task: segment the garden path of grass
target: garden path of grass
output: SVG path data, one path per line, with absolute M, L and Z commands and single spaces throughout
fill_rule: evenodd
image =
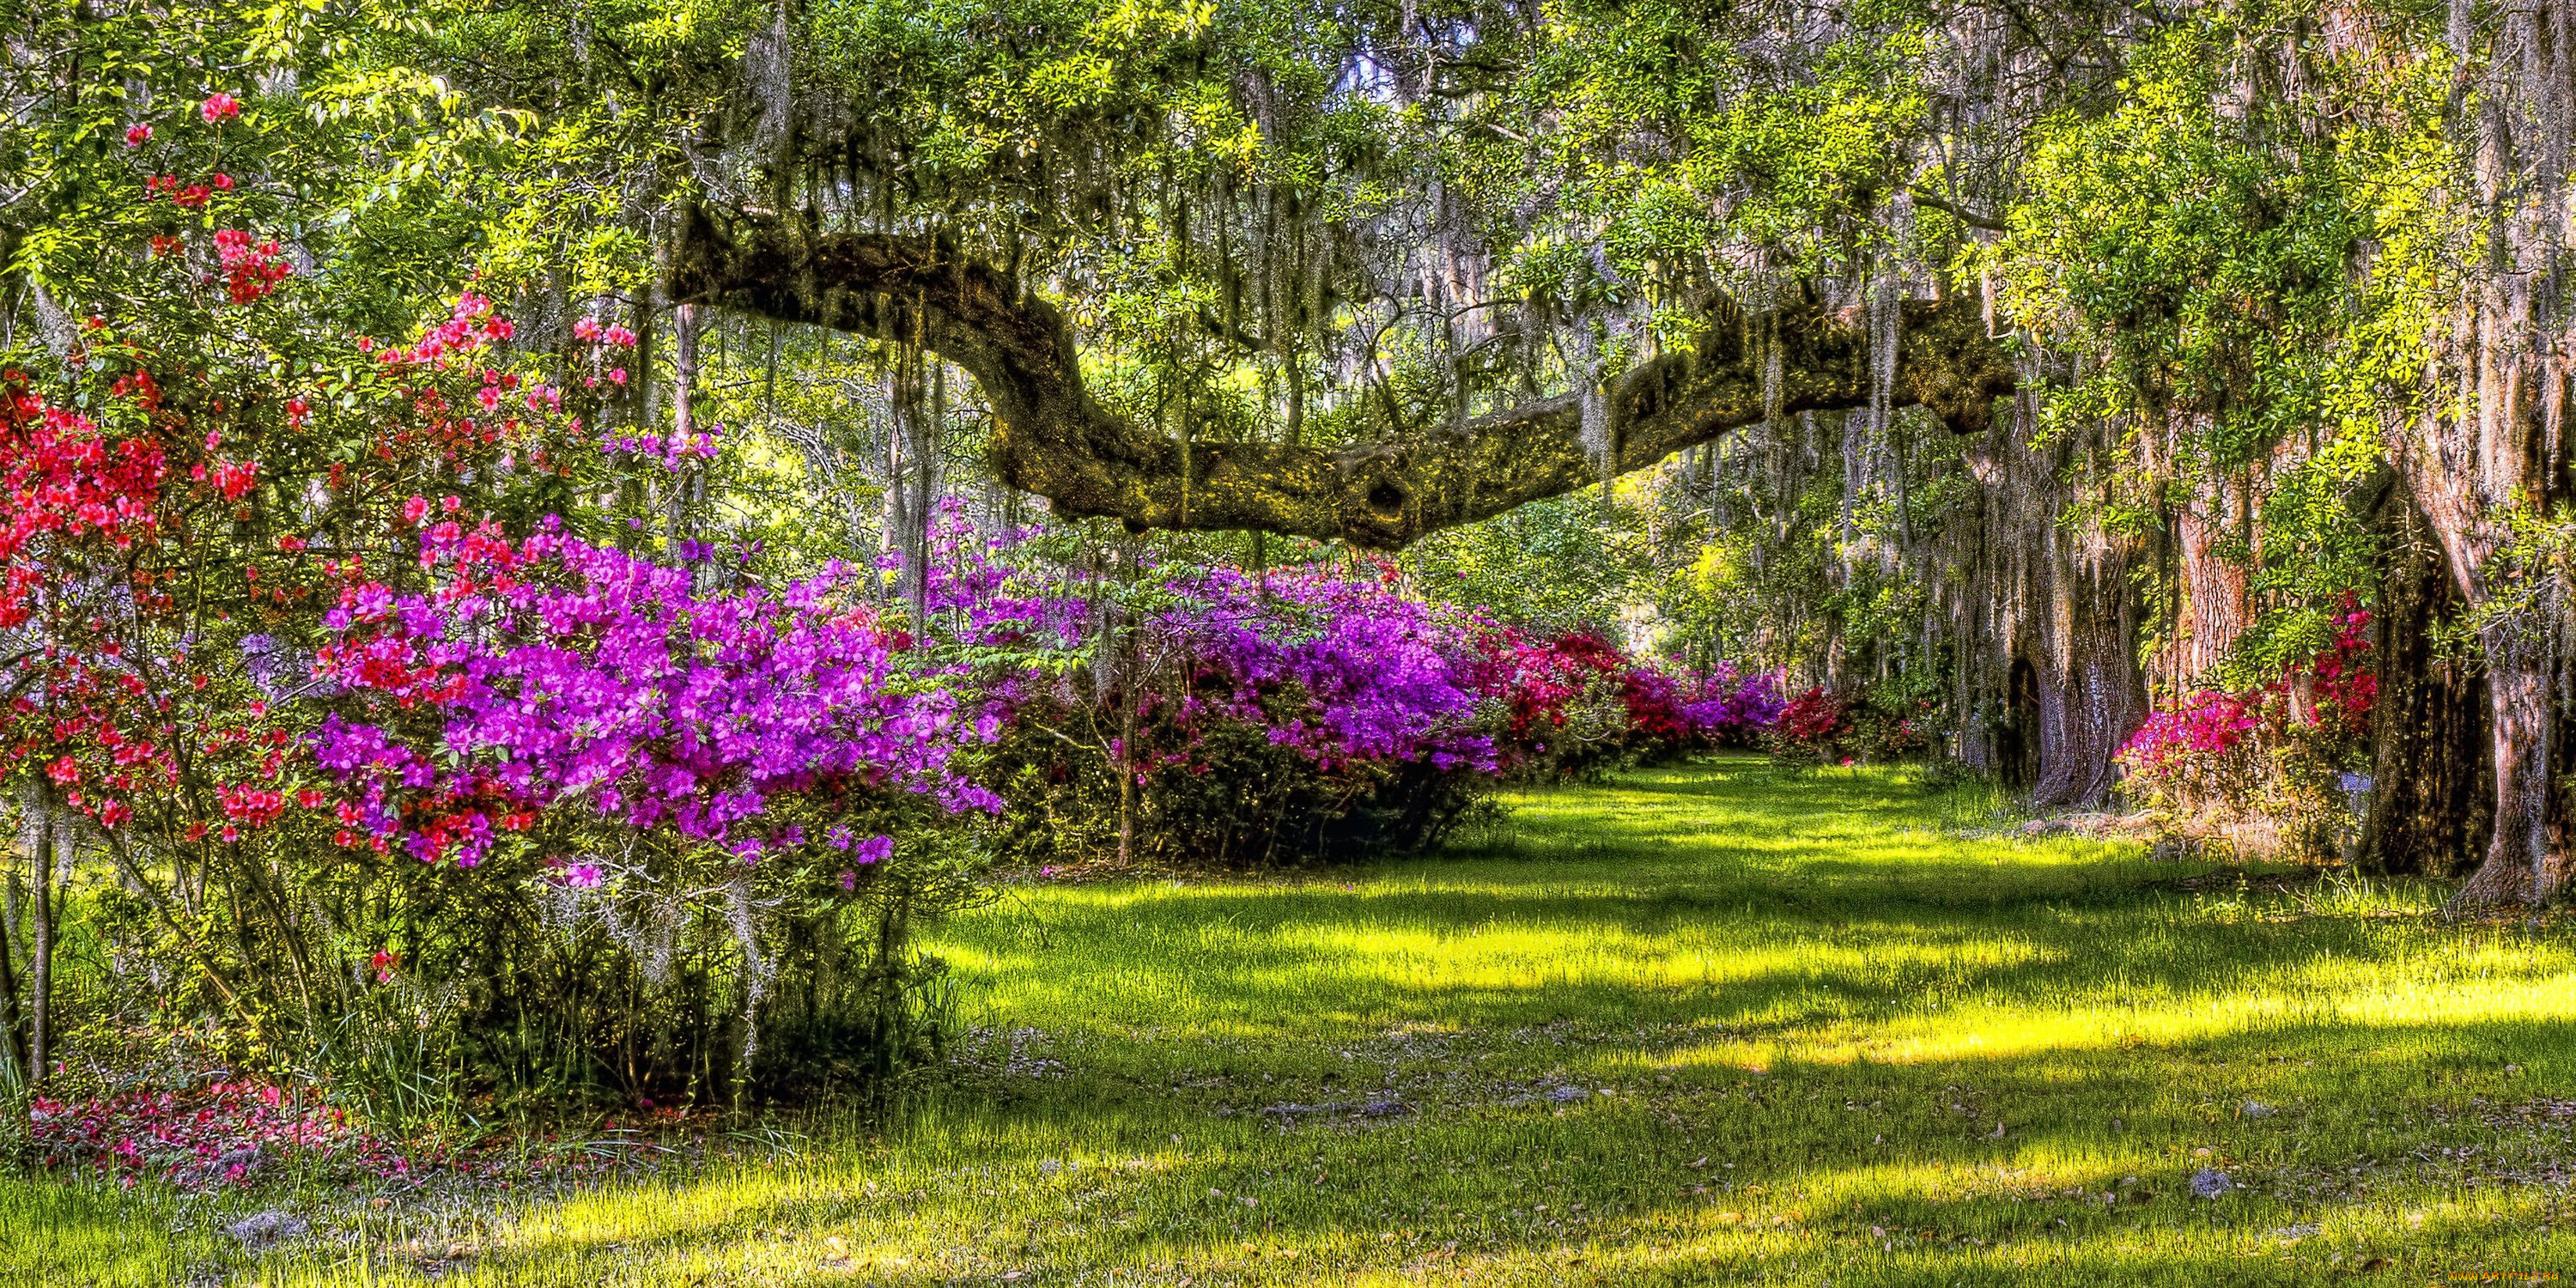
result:
M 326 1235 L 255 1259 L 212 1232 L 241 1202 L 0 1181 L 0 1264 L 24 1282 L 360 1283 L 417 1281 L 431 1265 L 440 1284 L 1935 1284 L 2424 1283 L 2467 1272 L 2576 1271 L 2576 935 L 2563 918 L 2460 926 L 2431 918 L 2440 890 L 2329 879 L 2268 893 L 2205 866 L 2148 862 L 2134 845 L 2062 837 L 1966 839 L 1939 829 L 1958 805 L 1880 769 L 1784 778 L 1756 760 L 1725 760 L 1520 798 L 1509 822 L 1438 859 L 1289 877 L 1027 884 L 936 932 L 977 1032 L 958 1068 L 880 1132 L 820 1128 L 795 1155 L 558 1198 L 379 1216 L 362 1259 L 344 1200 L 303 1199 Z M 2194 1197 L 2200 1171 L 2226 1174 L 2226 1194 Z

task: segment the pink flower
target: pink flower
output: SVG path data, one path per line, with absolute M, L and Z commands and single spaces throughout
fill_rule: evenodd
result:
M 609 376 L 611 382 L 621 386 L 627 382 L 628 374 L 624 367 L 611 369 Z
M 585 316 L 573 324 L 572 332 L 575 337 L 587 341 L 596 340 L 601 334 L 601 327 L 597 317 Z
M 638 341 L 635 333 L 621 325 L 612 325 L 604 332 L 608 343 L 622 347 L 632 346 Z
M 573 866 L 565 878 L 566 884 L 574 888 L 589 889 L 598 887 L 602 882 L 602 871 L 596 864 L 579 864 Z
M 428 512 L 430 503 L 423 497 L 414 495 L 405 502 L 401 513 L 403 521 L 407 526 L 418 525 Z
M 153 138 L 153 129 L 149 124 L 137 123 L 128 128 L 124 136 L 127 147 L 139 147 Z
M 200 114 L 209 125 L 239 116 L 238 99 L 226 92 L 217 92 L 201 103 Z

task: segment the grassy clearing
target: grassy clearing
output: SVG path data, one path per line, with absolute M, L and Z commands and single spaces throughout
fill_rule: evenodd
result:
M 215 1231 L 251 1201 L 116 1193 L 48 1182 L 0 1181 L 0 1264 L 25 1283 L 572 1284 L 962 1283 L 1993 1284 L 2423 1282 L 2465 1272 L 2576 1271 L 2576 936 L 2564 922 L 2461 926 L 2431 920 L 2436 889 L 2330 880 L 2278 889 L 2088 839 L 1965 839 L 1935 829 L 1953 805 L 1881 770 L 1781 779 L 1756 761 L 1726 761 L 1524 798 L 1508 826 L 1441 860 L 1293 878 L 1022 886 L 939 936 L 981 1030 L 958 1071 L 881 1131 L 808 1123 L 803 1144 L 768 1160 L 565 1197 L 374 1208 L 343 1193 L 268 1197 L 313 1219 L 317 1234 L 257 1257 Z M 2198 1171 L 2226 1173 L 2225 1195 L 2193 1196 Z

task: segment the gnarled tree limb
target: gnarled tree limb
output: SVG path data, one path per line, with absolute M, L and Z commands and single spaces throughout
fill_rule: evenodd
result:
M 864 233 L 819 234 L 797 222 L 734 213 L 696 212 L 683 230 L 673 263 L 672 298 L 897 341 L 915 342 L 970 372 L 995 413 L 994 465 L 1005 482 L 1049 499 L 1059 514 L 1117 517 L 1135 529 L 1254 530 L 1346 541 L 1382 550 L 1656 463 L 1683 449 L 1765 419 L 1764 352 L 1728 301 L 1696 351 L 1663 355 L 1612 379 L 1605 393 L 1615 459 L 1605 464 L 1586 443 L 1579 395 L 1541 400 L 1408 439 L 1324 448 L 1255 443 L 1180 442 L 1105 409 L 1084 388 L 1071 330 L 1052 306 L 1010 276 L 930 238 Z M 1959 431 L 1980 432 L 2017 379 L 2011 353 L 1988 336 L 1975 300 L 1907 301 L 1893 401 L 1928 406 Z M 1779 345 L 1778 411 L 1856 409 L 1869 403 L 1867 336 L 1859 321 L 1807 300 L 1775 311 L 1766 320 Z

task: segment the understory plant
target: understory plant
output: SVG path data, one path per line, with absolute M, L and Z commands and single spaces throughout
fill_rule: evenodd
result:
M 2124 792 L 2173 831 L 2248 844 L 2315 861 L 2336 856 L 2355 823 L 2353 789 L 2367 765 L 2368 717 L 2377 695 L 2377 677 L 2369 665 L 2368 611 L 2348 603 L 2335 618 L 2332 641 L 2310 657 L 2282 668 L 2263 682 L 2240 690 L 2191 690 L 2153 714 L 2119 752 Z

